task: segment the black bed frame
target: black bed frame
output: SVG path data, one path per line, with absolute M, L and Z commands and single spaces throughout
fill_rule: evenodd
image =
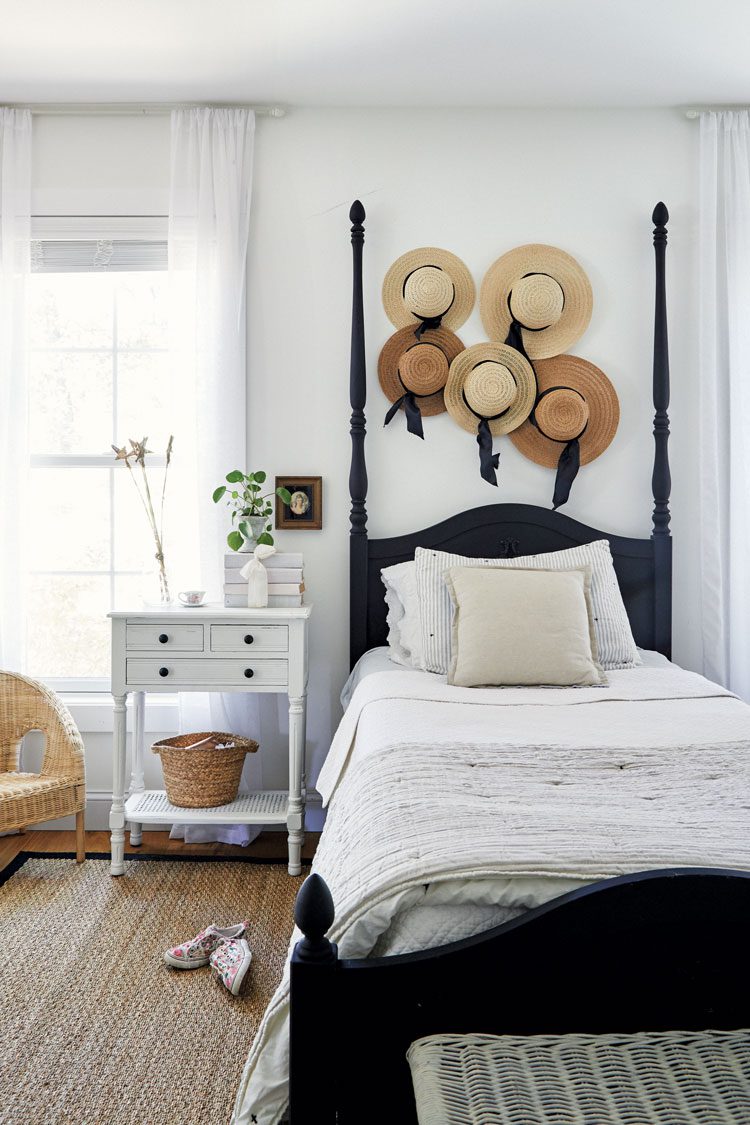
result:
M 413 558 L 416 546 L 449 550 L 472 557 L 508 557 L 552 551 L 601 539 L 608 539 L 623 597 L 637 645 L 671 655 L 672 569 L 669 498 L 671 486 L 668 451 L 669 425 L 669 367 L 665 275 L 668 211 L 663 202 L 658 203 L 652 214 L 656 272 L 653 368 L 654 440 L 652 535 L 647 539 L 628 538 L 590 527 L 556 511 L 527 504 L 493 504 L 461 512 L 429 528 L 393 538 L 368 539 L 366 503 L 368 485 L 364 446 L 366 429 L 366 372 L 362 272 L 365 209 L 357 200 L 350 209 L 353 262 L 353 292 L 350 383 L 351 418 L 350 515 L 350 659 L 351 667 L 367 649 L 387 643 L 386 607 L 380 573 L 383 568 Z
M 298 895 L 294 916 L 305 938 L 295 947 L 291 963 L 290 1106 L 292 1125 L 415 1124 L 416 1114 L 405 1050 L 416 1037 L 440 1032 L 549 1033 L 725 1028 L 750 1026 L 750 989 L 746 964 L 750 938 L 750 873 L 695 868 L 636 873 L 584 887 L 477 937 L 428 951 L 380 959 L 342 960 L 326 936 L 335 916 L 330 892 L 320 876 L 311 874 Z M 366 381 L 362 288 L 363 206 L 358 200 L 350 210 L 354 266 L 351 369 L 350 655 L 352 664 L 369 648 L 386 642 L 386 613 L 379 570 L 413 557 L 416 546 L 449 548 L 470 556 L 497 557 L 547 551 L 607 538 L 637 644 L 671 655 L 671 550 L 669 526 L 669 382 L 665 282 L 667 208 L 660 202 L 653 211 L 656 284 L 653 380 L 655 454 L 653 472 L 653 529 L 649 539 L 628 538 L 595 529 L 554 511 L 524 504 L 495 504 L 462 512 L 428 529 L 389 539 L 368 539 L 366 510 L 367 478 L 364 452 Z

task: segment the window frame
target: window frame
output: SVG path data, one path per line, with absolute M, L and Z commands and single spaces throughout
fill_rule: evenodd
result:
M 96 242 L 100 240 L 145 241 L 167 242 L 168 228 L 168 215 L 134 216 L 104 216 L 35 215 L 31 221 L 31 240 Z M 112 709 L 106 701 L 112 684 L 107 676 L 95 677 L 45 677 L 44 683 L 53 690 L 63 695 L 83 717 L 88 711 L 95 726 L 87 725 L 87 729 L 101 729 L 102 715 L 100 708 L 105 705 L 106 729 L 111 729 L 109 718 Z M 29 468 L 98 468 L 113 470 L 114 462 L 110 452 L 100 454 L 29 454 Z M 165 456 L 152 455 L 149 463 L 155 467 L 164 467 Z M 87 575 L 105 574 L 115 576 L 110 567 L 107 571 L 85 571 Z M 110 495 L 114 504 L 114 474 L 110 473 Z M 30 573 L 37 575 L 46 573 L 57 574 L 61 572 L 34 569 Z M 117 366 L 115 361 L 114 372 L 114 390 L 116 391 Z M 113 350 L 118 353 L 116 338 L 113 342 Z M 176 707 L 176 697 L 169 701 Z

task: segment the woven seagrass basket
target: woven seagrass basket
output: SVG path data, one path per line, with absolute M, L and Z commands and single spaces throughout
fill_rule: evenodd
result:
M 229 803 L 236 798 L 246 753 L 258 751 L 258 743 L 254 740 L 223 732 L 203 732 L 180 735 L 162 740 L 152 746 L 153 752 L 161 757 L 166 793 L 171 805 L 188 808 L 209 808 Z

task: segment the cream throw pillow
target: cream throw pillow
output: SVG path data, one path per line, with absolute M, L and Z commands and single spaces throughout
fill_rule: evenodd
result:
M 450 568 L 444 578 L 454 606 L 452 630 L 452 655 L 447 683 L 459 686 L 504 685 L 587 686 L 602 684 L 605 679 L 598 661 L 590 592 L 592 568 L 588 567 L 562 571 L 459 567 Z

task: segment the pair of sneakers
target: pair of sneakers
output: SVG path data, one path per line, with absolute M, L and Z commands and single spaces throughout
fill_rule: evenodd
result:
M 238 995 L 250 965 L 252 957 L 248 943 L 243 936 L 250 925 L 247 920 L 232 926 L 220 927 L 212 924 L 191 939 L 166 951 L 164 955 L 165 964 L 178 969 L 194 969 L 210 965 L 214 974 L 232 995 Z

